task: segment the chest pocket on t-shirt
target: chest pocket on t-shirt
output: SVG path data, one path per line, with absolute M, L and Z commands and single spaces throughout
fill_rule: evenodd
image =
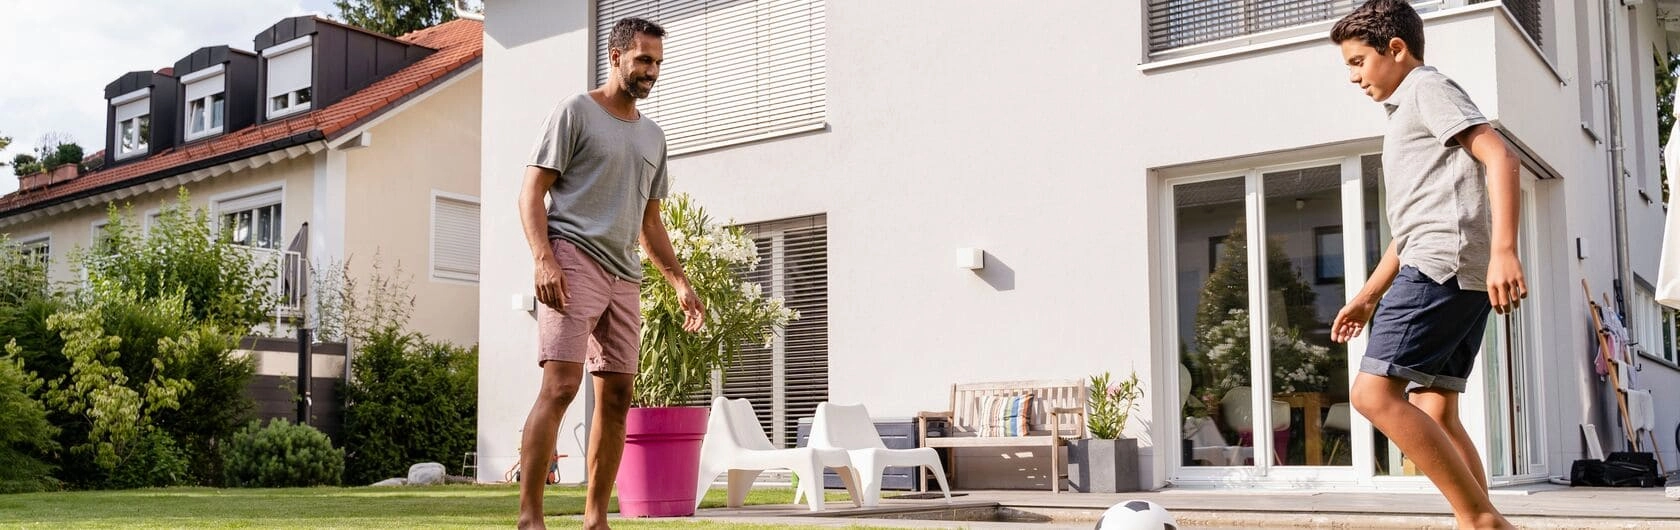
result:
M 652 182 L 657 174 L 657 164 L 651 160 L 644 157 L 642 159 L 644 163 L 640 165 L 640 171 L 638 183 L 638 189 L 643 200 L 650 198 Z

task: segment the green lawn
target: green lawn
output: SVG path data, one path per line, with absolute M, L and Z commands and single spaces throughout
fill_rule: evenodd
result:
M 238 528 L 511 528 L 516 521 L 517 489 L 510 485 L 455 485 L 437 487 L 242 489 L 179 488 L 118 491 L 95 491 L 0 495 L 0 528 Z M 561 528 L 577 526 L 577 519 L 558 518 L 583 512 L 583 489 L 551 487 L 544 504 L 550 525 Z M 677 519 L 657 520 L 617 521 L 614 528 L 672 528 L 702 530 L 732 528 L 770 528 Z M 750 493 L 747 504 L 790 504 L 793 491 L 785 488 L 758 488 Z M 708 494 L 702 507 L 723 506 L 724 491 L 714 490 Z M 844 494 L 828 495 L 833 500 L 844 500 Z

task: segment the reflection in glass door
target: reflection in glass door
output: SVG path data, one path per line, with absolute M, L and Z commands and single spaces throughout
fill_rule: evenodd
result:
M 1246 317 L 1249 306 L 1246 239 L 1247 215 L 1245 200 L 1247 185 L 1245 177 L 1237 176 L 1179 184 L 1172 189 L 1176 273 L 1177 341 L 1179 345 L 1179 391 L 1184 442 L 1181 463 L 1186 466 L 1242 466 L 1252 464 L 1253 445 L 1245 447 L 1239 440 L 1241 432 L 1252 432 L 1255 420 L 1248 397 L 1230 394 L 1232 390 L 1250 379 L 1249 346 Z

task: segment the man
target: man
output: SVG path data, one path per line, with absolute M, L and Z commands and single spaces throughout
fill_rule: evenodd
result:
M 577 394 L 585 368 L 593 375 L 597 399 L 587 454 L 588 490 L 584 516 L 584 528 L 607 528 L 606 515 L 624 445 L 626 422 L 638 360 L 641 321 L 639 299 L 642 265 L 636 251 L 636 240 L 678 293 L 685 316 L 685 331 L 699 331 L 705 310 L 677 260 L 660 216 L 660 200 L 667 195 L 666 142 L 661 128 L 636 110 L 636 100 L 647 97 L 659 73 L 664 29 L 648 20 L 628 17 L 615 24 L 609 40 L 610 75 L 605 85 L 562 101 L 548 118 L 526 171 L 519 202 L 524 232 L 535 259 L 535 286 L 538 299 L 541 389 L 523 430 L 519 528 L 544 528 L 542 513 L 543 482 L 563 414 Z M 551 204 L 544 210 L 543 193 Z

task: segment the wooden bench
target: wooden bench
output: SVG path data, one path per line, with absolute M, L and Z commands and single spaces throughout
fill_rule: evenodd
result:
M 943 411 L 922 412 L 918 414 L 918 434 L 921 447 L 944 448 L 952 449 L 948 469 L 953 484 L 957 476 L 956 448 L 995 447 L 1049 447 L 1051 488 L 1053 493 L 1059 492 L 1062 480 L 1066 477 L 1065 464 L 1058 453 L 1065 439 L 1080 439 L 1086 437 L 1086 420 L 1087 388 L 1084 380 L 1049 380 L 953 384 L 950 393 L 950 409 Z M 981 404 L 987 396 L 1005 396 L 1029 395 L 1033 396 L 1029 417 L 1029 430 L 1024 436 L 1000 436 L 986 432 L 986 426 L 981 424 L 984 414 Z M 947 425 L 944 436 L 928 437 L 928 419 L 943 418 Z M 922 491 L 926 491 L 926 475 L 921 478 Z

